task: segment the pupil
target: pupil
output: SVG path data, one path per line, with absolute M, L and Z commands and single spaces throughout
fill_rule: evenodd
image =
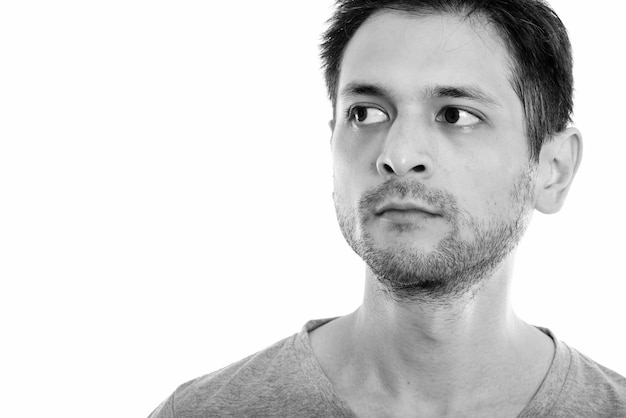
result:
M 365 120 L 367 117 L 367 109 L 363 107 L 359 107 L 355 109 L 355 114 L 357 121 L 361 122 Z
M 459 110 L 454 108 L 449 108 L 445 110 L 444 117 L 447 123 L 457 123 L 460 118 Z

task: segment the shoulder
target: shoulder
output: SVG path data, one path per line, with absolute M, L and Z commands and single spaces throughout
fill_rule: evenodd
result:
M 210 416 L 318 416 L 315 412 L 329 407 L 329 396 L 321 370 L 308 345 L 308 332 L 309 323 L 301 332 L 279 341 L 267 348 L 212 373 L 200 377 L 180 385 L 172 395 L 152 413 L 151 418 L 192 418 Z
M 572 355 L 565 380 L 559 398 L 559 404 L 566 407 L 571 416 L 580 416 L 609 417 L 626 416 L 626 378 L 596 362 L 573 348 L 566 346 Z
M 621 411 L 626 413 L 626 378 L 614 371 L 598 363 L 574 349 L 570 348 L 572 355 L 570 373 L 567 380 L 565 390 L 569 390 L 573 393 L 583 393 L 597 403 L 603 404 L 621 406 Z
M 554 341 L 556 350 L 549 370 L 541 386 L 531 401 L 519 416 L 524 418 L 539 417 L 595 417 L 626 417 L 626 379 L 617 373 L 599 364 L 558 339 L 548 329 L 539 328 Z
M 229 410 L 234 413 L 236 408 L 247 405 L 258 403 L 258 398 L 262 397 L 270 391 L 274 391 L 282 384 L 281 380 L 293 374 L 293 370 L 289 370 L 295 366 L 292 360 L 295 354 L 292 350 L 294 336 L 280 341 L 265 349 L 221 369 L 182 384 L 175 391 L 159 408 L 163 412 L 153 417 L 196 417 L 222 415 Z

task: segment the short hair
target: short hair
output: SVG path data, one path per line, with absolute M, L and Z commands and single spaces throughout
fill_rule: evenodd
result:
M 557 133 L 565 129 L 570 121 L 573 108 L 573 82 L 571 46 L 566 29 L 558 16 L 543 0 L 336 0 L 336 10 L 328 22 L 329 26 L 323 35 L 320 48 L 323 69 L 329 97 L 335 108 L 342 59 L 348 43 L 360 26 L 375 12 L 388 10 L 420 15 L 445 14 L 456 15 L 466 19 L 476 16 L 492 24 L 507 46 L 511 61 L 511 85 L 519 98 L 524 109 L 526 134 L 529 142 L 530 158 L 537 161 L 544 142 L 549 140 Z

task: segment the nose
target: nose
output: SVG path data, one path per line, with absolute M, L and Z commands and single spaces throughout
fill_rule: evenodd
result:
M 379 174 L 387 179 L 394 176 L 402 177 L 412 174 L 418 175 L 423 179 L 431 177 L 433 169 L 433 164 L 429 142 L 426 132 L 414 126 L 404 126 L 394 125 L 390 130 L 383 144 L 382 150 L 376 161 L 376 168 Z

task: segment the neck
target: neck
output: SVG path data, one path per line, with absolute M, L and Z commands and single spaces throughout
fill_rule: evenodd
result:
M 527 335 L 529 327 L 516 316 L 509 302 L 509 287 L 506 270 L 502 270 L 487 281 L 479 291 L 471 292 L 447 301 L 404 303 L 396 303 L 383 292 L 369 269 L 367 273 L 364 303 L 351 317 L 355 347 L 366 347 L 360 355 L 375 358 L 381 370 L 396 370 L 404 372 L 398 381 L 412 381 L 429 376 L 431 381 L 428 387 L 437 390 L 437 382 L 446 387 L 447 394 L 452 388 L 450 382 L 457 382 L 461 386 L 470 381 L 476 382 L 474 373 L 510 355 L 510 349 Z M 394 380 L 393 376 L 388 376 L 388 384 Z
M 323 345 L 314 344 L 314 348 L 327 375 L 346 385 L 362 382 L 364 392 L 381 391 L 397 405 L 403 402 L 413 408 L 419 403 L 448 411 L 465 408 L 473 401 L 483 403 L 501 388 L 506 389 L 499 396 L 510 403 L 512 396 L 518 396 L 520 406 L 529 401 L 545 375 L 552 357 L 553 347 L 549 337 L 519 319 L 511 308 L 509 293 L 511 270 L 510 263 L 505 262 L 493 276 L 483 281 L 481 288 L 445 303 L 395 303 L 380 287 L 371 271 L 367 272 L 364 302 L 357 311 L 329 324 L 326 336 L 336 335 L 333 358 L 324 357 Z

